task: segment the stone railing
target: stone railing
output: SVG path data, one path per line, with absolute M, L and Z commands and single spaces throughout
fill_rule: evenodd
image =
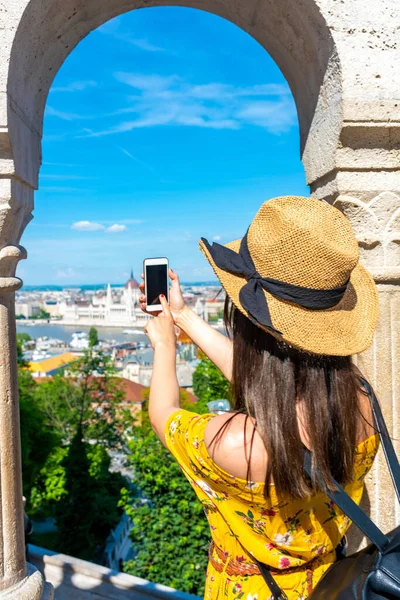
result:
M 117 600 L 200 600 L 199 597 L 186 593 L 130 575 L 112 570 L 102 566 L 38 547 L 30 544 L 28 548 L 29 560 L 44 576 L 45 580 L 53 585 L 55 592 L 55 599 L 60 600 Z

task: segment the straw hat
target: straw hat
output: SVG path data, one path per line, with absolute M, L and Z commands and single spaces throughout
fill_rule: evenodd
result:
M 249 227 L 245 241 L 255 269 L 255 275 L 241 275 L 216 265 L 214 250 L 220 250 L 223 254 L 227 248 L 240 253 L 242 240 L 232 241 L 224 247 L 217 244 L 210 246 L 204 238 L 200 242 L 200 247 L 236 308 L 254 321 L 248 309 L 243 306 L 243 294 L 239 294 L 250 279 L 270 278 L 302 292 L 302 288 L 311 293 L 326 290 L 329 294 L 335 288 L 341 290 L 339 302 L 328 308 L 308 308 L 281 298 L 263 288 L 263 292 L 273 326 L 272 334 L 296 348 L 319 354 L 343 356 L 362 352 L 371 344 L 378 316 L 378 294 L 372 277 L 359 262 L 359 248 L 349 222 L 339 210 L 325 202 L 311 198 L 289 196 L 271 199 L 263 204 Z M 271 328 L 257 322 L 262 329 L 271 332 Z

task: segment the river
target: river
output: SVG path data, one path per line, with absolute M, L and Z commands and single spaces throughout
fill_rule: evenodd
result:
M 17 319 L 17 333 L 27 333 L 33 339 L 40 337 L 56 338 L 69 343 L 74 332 L 81 331 L 88 333 L 90 328 L 89 326 L 69 325 L 63 325 L 56 323 L 45 323 L 41 322 L 31 326 L 24 325 Z M 108 341 L 125 342 L 133 341 L 138 342 L 147 342 L 148 339 L 145 333 L 135 334 L 122 334 L 125 328 L 111 327 L 96 327 L 100 339 Z

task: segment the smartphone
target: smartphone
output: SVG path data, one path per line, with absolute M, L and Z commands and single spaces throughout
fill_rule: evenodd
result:
M 168 270 L 168 259 L 164 257 L 162 258 L 148 258 L 144 260 L 145 291 L 146 299 L 146 310 L 152 312 L 158 312 L 162 310 L 159 295 L 163 294 L 169 302 Z

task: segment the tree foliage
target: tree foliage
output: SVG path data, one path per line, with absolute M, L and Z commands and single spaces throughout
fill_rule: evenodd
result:
M 29 372 L 19 368 L 19 394 L 22 460 L 22 471 L 23 479 L 24 493 L 28 498 L 35 481 L 39 478 L 41 470 L 52 453 L 58 446 L 61 441 L 61 436 L 57 431 L 47 426 L 47 422 L 46 415 L 37 402 L 35 394 L 37 386 Z
M 91 327 L 89 331 L 89 347 L 91 348 L 95 346 L 97 346 L 97 345 L 99 341 L 97 328 Z
M 26 366 L 27 364 L 23 357 L 24 348 L 24 344 L 29 341 L 31 340 L 31 338 L 28 334 L 24 333 L 18 333 L 17 332 L 16 337 L 17 360 L 17 361 L 20 366 Z
M 92 560 L 96 558 L 96 551 L 102 547 L 112 527 L 118 522 L 120 515 L 118 507 L 123 480 L 120 473 L 109 473 L 110 459 L 105 449 L 99 445 L 93 448 L 83 440 L 83 432 L 79 425 L 76 433 L 62 462 L 62 466 L 65 470 L 65 492 L 57 503 L 55 511 L 58 529 L 57 550 L 87 560 Z
M 29 317 L 32 319 L 50 319 L 51 316 L 49 312 L 46 311 L 42 308 L 40 308 L 38 313 Z
M 201 356 L 201 360 L 193 374 L 193 388 L 194 394 L 198 397 L 199 401 L 198 405 L 202 410 L 198 412 L 208 412 L 207 407 L 207 403 L 214 400 L 231 398 L 231 391 L 230 384 L 218 368 L 203 353 Z
M 129 459 L 135 472 L 134 489 L 125 490 L 122 505 L 131 518 L 133 523 L 131 534 L 136 553 L 135 558 L 124 566 L 126 572 L 200 596 L 204 595 L 205 576 L 208 559 L 207 551 L 210 539 L 209 527 L 201 504 L 176 461 L 159 440 L 152 430 L 148 415 L 148 392 L 146 389 L 144 403 L 141 415 L 141 425 L 134 428 L 133 438 L 129 443 Z M 207 402 L 211 400 L 230 397 L 230 386 L 220 371 L 204 355 L 194 374 L 194 392 L 199 399 L 196 403 L 191 402 L 186 391 L 180 390 L 180 407 L 199 413 L 208 412 Z
M 67 493 L 66 482 L 66 473 L 64 465 L 64 461 L 68 453 L 68 446 L 59 446 L 53 450 L 41 468 L 38 475 L 34 479 L 29 495 L 29 501 L 28 508 L 31 514 L 39 518 L 44 517 L 55 516 L 57 504 Z
M 84 439 L 88 441 L 96 441 L 111 447 L 120 445 L 119 431 L 127 426 L 120 423 L 118 407 L 124 397 L 124 392 L 121 386 L 110 356 L 101 351 L 87 350 L 81 360 L 69 367 L 69 377 L 60 374 L 48 379 L 39 386 L 37 392 L 38 401 L 45 412 L 50 426 L 60 432 L 65 443 L 71 441 L 80 426 Z
M 28 501 L 27 510 L 33 516 L 55 516 L 58 528 L 57 550 L 83 558 L 99 560 L 99 553 L 111 529 L 118 521 L 120 514 L 119 504 L 121 488 L 127 483 L 119 473 L 109 473 L 110 459 L 108 449 L 121 447 L 119 432 L 123 429 L 117 408 L 124 395 L 109 358 L 101 352 L 88 351 L 71 370 L 68 377 L 58 375 L 38 384 L 26 368 L 20 369 L 19 380 L 24 491 Z
M 178 464 L 152 431 L 141 430 L 137 428 L 135 439 L 129 442 L 130 460 L 135 472 L 135 483 L 141 492 L 125 490 L 123 504 L 125 510 L 134 522 L 131 535 L 136 553 L 134 560 L 127 562 L 124 568 L 125 572 L 184 591 L 202 596 L 204 592 L 205 574 L 207 566 L 207 550 L 210 538 L 208 524 L 201 504 L 183 474 Z

